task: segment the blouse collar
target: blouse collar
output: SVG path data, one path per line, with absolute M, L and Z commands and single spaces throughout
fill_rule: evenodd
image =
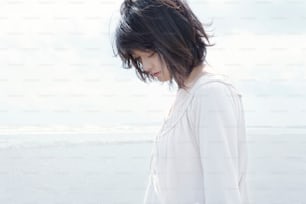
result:
M 161 133 L 159 134 L 165 134 L 170 130 L 173 128 L 183 115 L 192 99 L 195 91 L 196 91 L 199 86 L 207 83 L 216 82 L 216 81 L 224 83 L 233 87 L 240 96 L 242 95 L 232 84 L 230 80 L 226 75 L 207 72 L 206 73 L 199 77 L 190 88 L 186 90 L 181 88 L 177 91 L 174 102 L 171 107 L 168 116 L 164 119 L 164 123 L 160 131 Z

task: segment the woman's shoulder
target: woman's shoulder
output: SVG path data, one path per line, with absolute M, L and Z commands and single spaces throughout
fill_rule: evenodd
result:
M 198 81 L 196 83 L 191 91 L 192 96 L 195 97 L 200 97 L 214 95 L 223 94 L 225 93 L 233 95 L 235 94 L 240 97 L 242 96 L 242 95 L 241 91 L 237 88 L 235 84 L 230 78 L 228 75 L 221 74 L 217 73 L 209 72 L 204 75 L 200 77 Z
M 228 76 L 220 74 L 213 74 L 208 77 L 201 79 L 196 85 L 192 93 L 190 106 L 188 107 L 190 117 L 196 117 L 200 113 L 204 111 L 205 113 L 209 112 L 211 113 L 215 112 L 220 112 L 227 113 L 231 116 L 239 117 L 241 109 L 242 103 L 241 99 L 242 93 L 235 87 L 234 83 L 230 80 Z

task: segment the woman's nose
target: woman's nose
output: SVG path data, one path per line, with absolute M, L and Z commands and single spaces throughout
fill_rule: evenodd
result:
M 144 60 L 143 59 L 142 65 L 145 72 L 150 73 L 152 69 L 152 67 L 150 63 L 148 61 Z

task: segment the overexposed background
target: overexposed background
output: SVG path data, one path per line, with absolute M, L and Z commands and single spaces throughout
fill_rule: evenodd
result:
M 0 7 L 0 148 L 40 147 L 45 145 L 126 142 L 152 141 L 163 121 L 164 116 L 174 98 L 175 90 L 169 90 L 167 83 L 159 83 L 145 84 L 137 78 L 134 69 L 128 70 L 122 69 L 119 57 L 115 58 L 112 49 L 115 28 L 119 18 L 119 6 L 122 1 L 92 0 L 83 1 L 73 0 L 18 1 L 2 0 Z M 306 160 L 304 151 L 306 143 L 306 97 L 306 57 L 306 2 L 285 0 L 242 1 L 208 0 L 189 0 L 189 5 L 204 24 L 214 23 L 205 29 L 215 36 L 210 40 L 217 45 L 208 48 L 207 60 L 216 72 L 228 75 L 242 93 L 246 117 L 250 159 L 250 183 L 252 202 L 257 203 L 301 203 L 305 184 Z M 276 194 L 279 199 L 272 199 Z

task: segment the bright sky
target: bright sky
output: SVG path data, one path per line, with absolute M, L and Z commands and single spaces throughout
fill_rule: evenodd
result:
M 112 47 L 113 32 L 119 17 L 119 8 L 121 1 L 75 1 L 56 0 L 52 1 L 0 1 L 0 127 L 4 128 L 29 126 L 95 127 L 136 126 L 159 126 L 173 99 L 174 91 L 169 91 L 167 84 L 145 84 L 138 79 L 134 70 L 126 70 L 121 67 L 120 59 L 113 56 Z M 249 127 L 267 124 L 272 126 L 287 125 L 304 125 L 306 108 L 301 105 L 305 103 L 306 73 L 305 69 L 306 39 L 306 1 L 230 1 L 212 0 L 206 1 L 192 0 L 188 3 L 204 24 L 213 21 L 212 26 L 206 29 L 216 36 L 211 41 L 217 45 L 208 49 L 207 61 L 219 72 L 229 75 L 244 94 L 245 105 Z

